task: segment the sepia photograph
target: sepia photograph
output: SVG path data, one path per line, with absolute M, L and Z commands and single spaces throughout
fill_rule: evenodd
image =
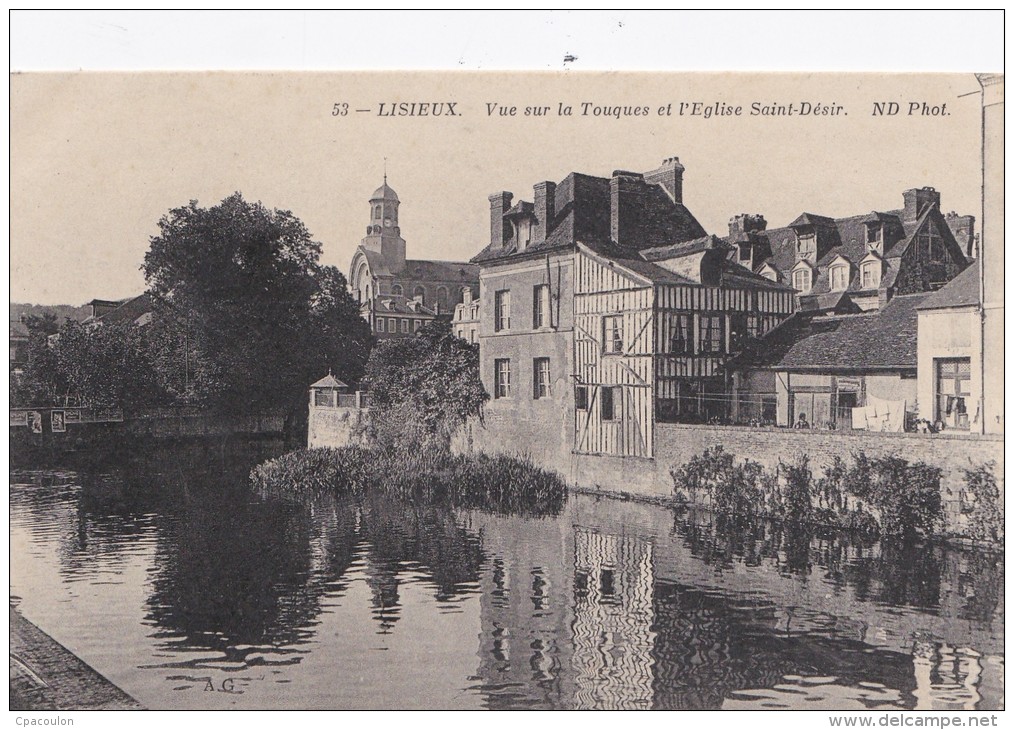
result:
M 23 713 L 84 710 L 821 710 L 837 725 L 862 712 L 942 711 L 993 726 L 1004 703 L 1004 76 L 1002 72 L 708 72 L 580 70 L 580 54 L 542 71 L 12 71 L 10 78 L 9 566 L 10 710 Z

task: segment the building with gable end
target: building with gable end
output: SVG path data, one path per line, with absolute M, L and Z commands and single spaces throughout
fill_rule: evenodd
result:
M 726 242 L 735 248 L 736 261 L 767 278 L 788 284 L 797 291 L 799 311 L 810 313 L 851 313 L 881 308 L 895 295 L 937 290 L 960 273 L 975 254 L 975 219 L 972 215 L 942 214 L 940 193 L 929 187 L 904 191 L 902 209 L 872 212 L 839 219 L 804 212 L 785 228 L 767 229 L 763 216 L 743 214 L 731 218 Z
M 365 311 L 382 313 L 385 306 L 372 301 L 379 296 L 388 297 L 402 305 L 415 300 L 422 309 L 433 314 L 451 314 L 456 304 L 463 300 L 463 290 L 469 288 L 474 292 L 478 286 L 478 266 L 465 262 L 406 259 L 406 241 L 402 238 L 399 220 L 400 201 L 395 191 L 389 186 L 385 175 L 384 182 L 372 195 L 369 202 L 369 222 L 366 232 L 352 259 L 349 276 L 349 288 Z M 368 318 L 374 326 L 374 333 L 390 336 L 387 319 L 379 320 Z M 384 321 L 385 331 L 376 329 L 378 321 Z

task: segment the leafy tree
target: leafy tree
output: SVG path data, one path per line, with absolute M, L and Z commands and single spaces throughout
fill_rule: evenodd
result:
M 385 422 L 385 414 L 395 415 L 403 430 L 421 431 L 446 447 L 455 430 L 471 417 L 481 417 L 483 405 L 489 398 L 479 378 L 479 347 L 452 336 L 450 322 L 439 319 L 419 330 L 413 337 L 381 341 L 374 349 L 367 364 L 365 378 L 369 386 L 371 404 L 378 424 Z
M 268 209 L 259 203 L 248 203 L 237 192 L 212 208 L 200 208 L 196 201 L 170 212 L 159 221 L 160 234 L 152 238 L 143 268 L 155 307 L 152 335 L 156 368 L 164 388 L 184 401 L 236 411 L 255 411 L 276 408 L 299 409 L 304 401 L 307 385 L 329 368 L 348 383 L 360 379 L 373 337 L 347 290 L 345 277 L 336 269 L 319 265 L 321 247 L 292 212 Z

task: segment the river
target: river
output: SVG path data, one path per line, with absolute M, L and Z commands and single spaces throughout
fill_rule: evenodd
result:
M 929 544 L 900 548 L 833 535 L 787 535 L 772 525 L 729 530 L 701 514 L 689 515 L 656 506 L 573 494 L 559 515 L 529 518 L 406 503 L 377 494 L 362 500 L 282 498 L 253 492 L 245 476 L 269 448 L 239 453 L 162 453 L 128 466 L 83 466 L 11 472 L 11 595 L 22 614 L 151 709 L 567 708 L 752 709 L 995 709 L 1003 707 L 1003 557 Z

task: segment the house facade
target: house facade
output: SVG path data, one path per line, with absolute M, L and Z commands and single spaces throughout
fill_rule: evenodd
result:
M 912 424 L 924 401 L 917 386 L 919 307 L 932 295 L 921 293 L 894 296 L 881 310 L 841 315 L 807 316 L 797 314 L 749 346 L 733 363 L 733 419 L 735 423 L 838 430 L 902 431 Z
M 369 222 L 366 232 L 352 259 L 348 280 L 351 293 L 363 306 L 378 295 L 404 297 L 409 300 L 416 299 L 425 307 L 439 314 L 451 314 L 456 304 L 463 300 L 463 293 L 466 288 L 475 289 L 478 285 L 478 266 L 465 262 L 406 259 L 406 241 L 402 238 L 399 220 L 400 201 L 397 194 L 388 184 L 385 176 L 384 183 L 374 192 L 369 201 Z
M 437 313 L 422 304 L 421 298 L 411 299 L 397 295 L 375 295 L 360 305 L 360 314 L 369 324 L 374 336 L 380 340 L 411 336 L 424 326 L 437 318 Z
M 452 332 L 459 338 L 474 344 L 478 342 L 480 315 L 480 298 L 474 295 L 471 287 L 465 287 L 462 293 L 463 297 L 462 303 L 456 304 L 452 321 Z
M 964 269 L 976 251 L 975 217 L 942 212 L 940 193 L 931 187 L 905 190 L 902 208 L 835 218 L 805 212 L 784 228 L 767 229 L 763 216 L 743 214 L 731 218 L 727 242 L 735 248 L 735 260 L 771 280 L 786 283 L 797 292 L 799 311 L 817 314 L 841 314 L 880 309 L 895 295 L 930 291 L 940 288 Z

